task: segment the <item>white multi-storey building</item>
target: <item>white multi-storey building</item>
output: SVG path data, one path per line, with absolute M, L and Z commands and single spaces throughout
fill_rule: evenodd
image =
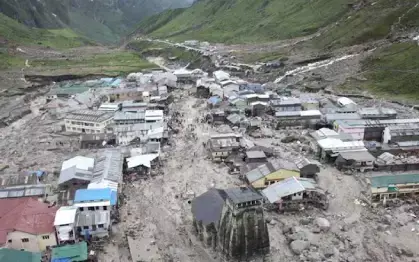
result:
M 106 127 L 111 124 L 113 120 L 114 114 L 109 112 L 104 111 L 82 110 L 72 111 L 66 118 L 65 121 L 65 127 L 67 132 L 84 133 L 105 133 Z

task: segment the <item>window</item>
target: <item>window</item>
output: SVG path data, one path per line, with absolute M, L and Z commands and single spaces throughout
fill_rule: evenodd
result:
M 82 231 L 82 228 L 81 227 L 77 227 L 77 231 L 80 232 Z
M 8 243 L 12 243 L 12 239 L 10 239 L 9 238 Z
M 89 226 L 83 226 L 83 229 L 89 229 Z
M 95 209 L 98 210 L 99 210 L 99 206 L 96 206 Z
M 103 210 L 107 211 L 105 210 L 107 210 L 107 206 L 103 206 Z
M 94 231 L 98 228 L 97 227 L 96 225 L 92 225 L 92 231 Z
M 88 210 L 93 211 L 95 210 L 95 207 L 88 207 Z
M 80 211 L 84 211 L 84 208 L 82 207 L 80 207 Z
M 24 243 L 30 242 L 29 241 L 29 239 L 27 238 L 23 238 L 20 240 Z
M 43 236 L 42 237 L 43 240 L 48 240 L 49 239 L 49 235 L 45 235 Z
M 99 223 L 98 228 L 104 228 L 104 224 L 100 224 Z

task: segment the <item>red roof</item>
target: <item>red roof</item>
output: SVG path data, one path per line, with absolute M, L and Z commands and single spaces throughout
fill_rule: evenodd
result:
M 34 234 L 42 234 L 54 232 L 54 227 L 53 225 L 56 212 L 59 208 L 55 207 L 48 207 L 48 204 L 40 202 L 36 199 L 32 198 L 15 198 L 11 199 L 0 199 L 0 245 L 6 242 L 8 233 L 14 231 L 19 231 Z

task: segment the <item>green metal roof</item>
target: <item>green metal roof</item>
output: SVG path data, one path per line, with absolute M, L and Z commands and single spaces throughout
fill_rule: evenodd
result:
M 382 187 L 387 187 L 391 185 L 414 183 L 415 183 L 419 184 L 419 173 L 417 174 L 408 174 L 394 175 L 380 176 L 372 177 L 371 179 L 371 183 L 372 187 L 377 187 L 375 188 Z
M 88 253 L 87 246 L 86 242 L 78 242 L 80 243 L 58 247 L 52 249 L 52 258 L 51 256 L 52 261 L 66 258 L 73 262 L 80 261 L 84 261 L 88 259 Z
M 26 251 L 14 250 L 15 249 L 2 248 L 4 249 L 0 249 L 0 262 L 41 262 L 41 254 L 39 253 L 34 253 Z

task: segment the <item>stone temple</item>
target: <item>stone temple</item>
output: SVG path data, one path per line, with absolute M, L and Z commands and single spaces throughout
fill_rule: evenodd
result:
M 192 202 L 192 211 L 194 219 L 194 226 L 195 232 L 204 245 L 218 251 L 222 252 L 226 257 L 241 260 L 246 260 L 256 255 L 263 255 L 269 253 L 269 235 L 263 212 L 263 197 L 258 193 L 252 189 L 245 187 L 222 190 L 213 188 L 201 195 L 195 198 Z

